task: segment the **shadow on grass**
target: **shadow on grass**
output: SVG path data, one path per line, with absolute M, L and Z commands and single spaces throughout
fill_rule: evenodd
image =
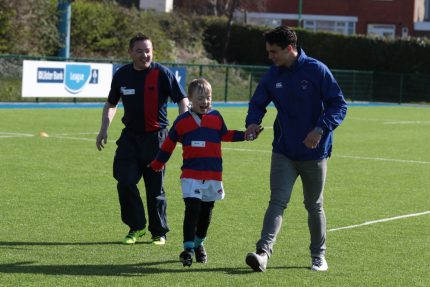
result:
M 182 268 L 179 260 L 166 260 L 157 262 L 144 262 L 136 264 L 112 265 L 38 265 L 36 261 L 29 261 L 4 264 L 0 264 L 0 273 L 19 274 L 34 274 L 57 275 L 92 276 L 141 276 L 153 274 L 169 273 L 176 274 L 188 272 L 196 273 L 205 272 L 218 272 L 233 275 L 238 275 L 256 273 L 246 266 L 240 267 L 211 268 L 210 265 L 196 263 L 190 268 L 186 267 Z M 124 245 L 120 242 L 0 242 L 0 248 L 22 249 L 25 246 L 68 246 L 117 245 Z M 271 266 L 267 269 L 309 269 L 309 267 L 297 266 Z M 138 244 L 151 244 L 151 242 L 139 242 Z
M 191 267 L 178 268 L 180 265 L 179 261 L 173 260 L 167 260 L 156 262 L 148 262 L 136 264 L 114 265 L 35 265 L 35 261 L 24 262 L 20 262 L 5 264 L 0 264 L 0 273 L 17 274 L 33 274 L 56 275 L 91 276 L 141 276 L 153 274 L 169 273 L 173 274 L 186 273 L 216 272 L 225 273 L 231 275 L 240 275 L 256 273 L 248 268 L 233 267 L 229 268 L 209 268 L 210 265 L 196 264 Z M 270 267 L 269 269 L 310 269 L 307 267 L 291 266 L 279 267 Z

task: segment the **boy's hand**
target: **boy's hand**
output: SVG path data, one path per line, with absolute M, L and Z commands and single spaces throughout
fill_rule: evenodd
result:
M 154 160 L 149 164 L 146 166 L 149 167 L 153 170 L 157 172 L 160 172 L 164 170 L 164 164 L 159 161 L 155 160 Z

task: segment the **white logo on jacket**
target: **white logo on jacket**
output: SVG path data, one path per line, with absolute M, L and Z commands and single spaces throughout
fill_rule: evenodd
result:
M 276 83 L 275 87 L 278 88 L 283 88 L 283 86 L 282 82 L 277 82 L 279 83 Z
M 309 82 L 306 80 L 302 80 L 300 83 L 300 85 L 302 89 L 303 90 L 307 90 L 309 85 Z

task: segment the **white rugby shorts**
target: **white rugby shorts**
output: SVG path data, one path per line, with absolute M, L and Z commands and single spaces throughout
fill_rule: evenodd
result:
M 199 180 L 187 178 L 181 178 L 181 186 L 182 190 L 183 198 L 197 198 L 205 202 L 222 200 L 225 195 L 223 186 L 222 181 L 212 180 Z

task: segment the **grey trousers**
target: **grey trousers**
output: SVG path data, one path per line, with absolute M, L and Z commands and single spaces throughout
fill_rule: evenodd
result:
M 269 205 L 265 214 L 260 240 L 256 244 L 257 251 L 265 251 L 270 257 L 273 251 L 273 246 L 276 240 L 277 235 L 281 228 L 284 211 L 289 203 L 294 184 L 298 176 L 300 176 L 303 184 L 304 205 L 308 213 L 308 223 L 311 241 L 310 246 L 310 252 L 312 257 L 316 257 L 325 256 L 326 244 L 326 219 L 323 207 L 323 192 L 327 169 L 327 159 L 312 161 L 294 161 L 281 154 L 276 153 L 272 153 L 270 177 L 270 185 L 271 193 Z

